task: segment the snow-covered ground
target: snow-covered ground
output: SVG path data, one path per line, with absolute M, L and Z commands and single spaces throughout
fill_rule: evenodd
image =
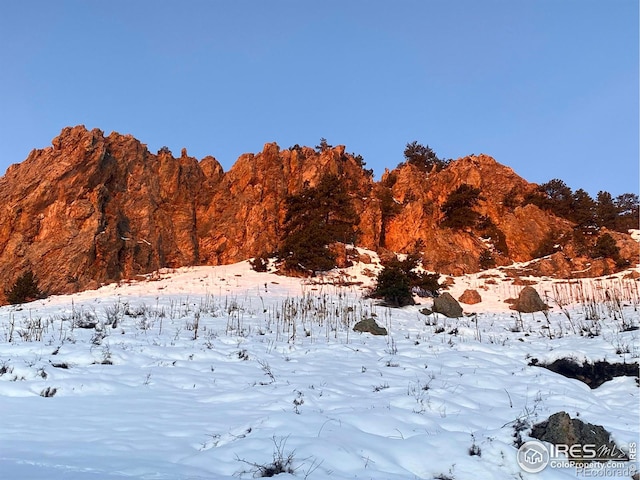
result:
M 467 288 L 478 289 L 484 302 L 464 308 L 470 315 L 457 319 L 419 313 L 432 302 L 401 309 L 383 308 L 363 295 L 378 265 L 358 265 L 321 284 L 254 271 L 245 263 L 221 267 L 197 267 L 162 272 L 146 281 L 105 287 L 73 295 L 52 297 L 20 307 L 0 307 L 0 478 L 8 480 L 214 479 L 253 478 L 280 456 L 295 472 L 278 478 L 339 479 L 579 479 L 575 469 L 547 469 L 537 474 L 525 474 L 516 463 L 515 427 L 537 423 L 559 411 L 606 428 L 621 447 L 639 441 L 639 390 L 635 378 L 618 377 L 593 390 L 583 383 L 528 364 L 533 357 L 545 362 L 564 357 L 615 362 L 639 361 L 639 331 L 627 327 L 640 324 L 637 281 L 618 277 L 573 283 L 544 281 L 535 287 L 552 307 L 548 320 L 542 313 L 516 315 L 503 300 L 516 296 L 521 288 L 499 272 L 457 278 L 449 291 L 456 298 Z M 386 337 L 351 331 L 356 321 L 370 316 L 390 331 Z M 606 298 L 606 292 L 623 302 L 576 303 L 579 295 Z

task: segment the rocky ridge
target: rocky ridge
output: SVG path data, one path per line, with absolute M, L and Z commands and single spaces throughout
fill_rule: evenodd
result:
M 31 269 L 39 279 L 41 289 L 51 294 L 73 292 L 132 277 L 162 268 L 204 264 L 213 265 L 232 263 L 277 250 L 281 240 L 286 197 L 300 191 L 306 183 L 314 186 L 325 172 L 337 175 L 346 183 L 359 218 L 357 245 L 380 251 L 407 252 L 420 240 L 424 268 L 446 274 L 462 274 L 479 270 L 482 253 L 490 251 L 497 266 L 531 260 L 534 251 L 551 231 L 570 233 L 572 224 L 530 204 L 523 205 L 524 196 L 537 187 L 486 155 L 461 158 L 440 172 L 426 173 L 409 164 L 400 165 L 377 182 L 342 145 L 320 151 L 306 147 L 279 148 L 275 143 L 266 144 L 261 153 L 242 155 L 227 173 L 212 156 L 199 161 L 183 151 L 177 159 L 166 148 L 154 154 L 131 135 L 111 134 L 78 126 L 65 128 L 48 148 L 32 151 L 24 162 L 10 167 L 0 181 L 0 269 L 5 289 L 24 271 Z M 441 207 L 451 192 L 464 183 L 481 189 L 480 203 L 474 208 L 492 228 L 443 229 Z M 569 242 L 562 253 L 542 261 L 544 274 L 566 274 L 585 267 L 587 260 L 576 257 Z M 637 243 L 627 235 L 615 234 L 622 255 L 637 262 Z M 589 261 L 589 274 L 594 276 L 614 267 L 604 258 L 599 262 Z M 389 215 L 381 198 L 384 189 L 398 207 Z

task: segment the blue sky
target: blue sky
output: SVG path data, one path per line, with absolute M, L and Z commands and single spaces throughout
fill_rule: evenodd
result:
M 153 152 L 166 145 L 177 155 L 184 146 L 196 159 L 213 154 L 227 171 L 241 153 L 261 151 L 264 143 L 275 141 L 283 148 L 296 144 L 315 146 L 323 136 L 332 144 L 345 144 L 348 151 L 361 154 L 377 176 L 402 161 L 405 143 L 415 140 L 431 146 L 441 157 L 454 158 L 486 152 L 528 180 L 539 183 L 559 177 L 574 189 L 584 188 L 594 196 L 601 189 L 612 193 L 639 192 L 638 0 L 559 0 L 247 1 L 123 1 L 25 1 L 0 4 L 0 170 L 25 159 L 31 149 L 47 147 L 64 126 L 82 124 L 88 127 L 133 134 Z

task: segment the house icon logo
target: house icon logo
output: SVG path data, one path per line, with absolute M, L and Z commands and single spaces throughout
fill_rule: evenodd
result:
M 549 452 L 543 443 L 536 441 L 528 441 L 521 446 L 518 450 L 517 457 L 517 462 L 522 470 L 528 473 L 537 473 L 542 471 L 548 465 L 550 458 Z

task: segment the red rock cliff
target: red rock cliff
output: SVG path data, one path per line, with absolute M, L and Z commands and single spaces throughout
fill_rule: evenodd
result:
M 87 131 L 84 127 L 65 128 L 49 148 L 33 151 L 23 163 L 10 167 L 0 182 L 0 201 L 5 207 L 0 213 L 0 273 L 9 282 L 22 270 L 30 268 L 38 275 L 42 289 L 51 293 L 70 292 L 167 266 L 199 264 L 199 245 L 196 228 L 196 209 L 203 184 L 216 183 L 215 173 L 222 169 L 214 164 L 209 170 L 214 178 L 208 178 L 195 159 L 185 156 L 175 160 L 169 153 L 150 154 L 144 145 L 128 135 L 111 134 L 106 138 L 100 130 Z
M 287 196 L 299 192 L 307 182 L 313 186 L 326 173 L 338 174 L 346 184 L 360 219 L 358 245 L 401 252 L 411 250 L 417 240 L 421 240 L 425 268 L 447 274 L 459 274 L 479 270 L 482 252 L 491 251 L 498 266 L 528 260 L 550 232 L 569 235 L 572 224 L 532 205 L 521 206 L 526 194 L 537 188 L 488 156 L 472 156 L 457 160 L 438 173 L 426 173 L 409 164 L 386 173 L 377 185 L 354 157 L 346 153 L 344 145 L 319 152 L 305 146 L 282 150 L 275 144 L 266 144 L 261 153 L 242 155 L 227 173 L 212 156 L 198 161 L 183 151 L 178 159 L 164 148 L 155 155 L 131 135 L 109 134 L 79 126 L 64 129 L 48 149 L 34 150 L 23 163 L 11 166 L 0 180 L 0 269 L 5 289 L 25 270 L 32 269 L 39 279 L 41 288 L 49 293 L 71 292 L 162 268 L 202 264 L 215 265 L 239 261 L 277 250 L 281 237 Z M 475 209 L 491 227 L 453 230 L 442 226 L 442 207 L 451 192 L 464 183 L 480 189 L 481 195 Z M 633 257 L 638 246 L 623 234 L 615 236 L 624 254 Z M 573 268 L 566 254 L 558 271 L 567 272 Z M 545 273 L 560 262 L 546 262 Z

